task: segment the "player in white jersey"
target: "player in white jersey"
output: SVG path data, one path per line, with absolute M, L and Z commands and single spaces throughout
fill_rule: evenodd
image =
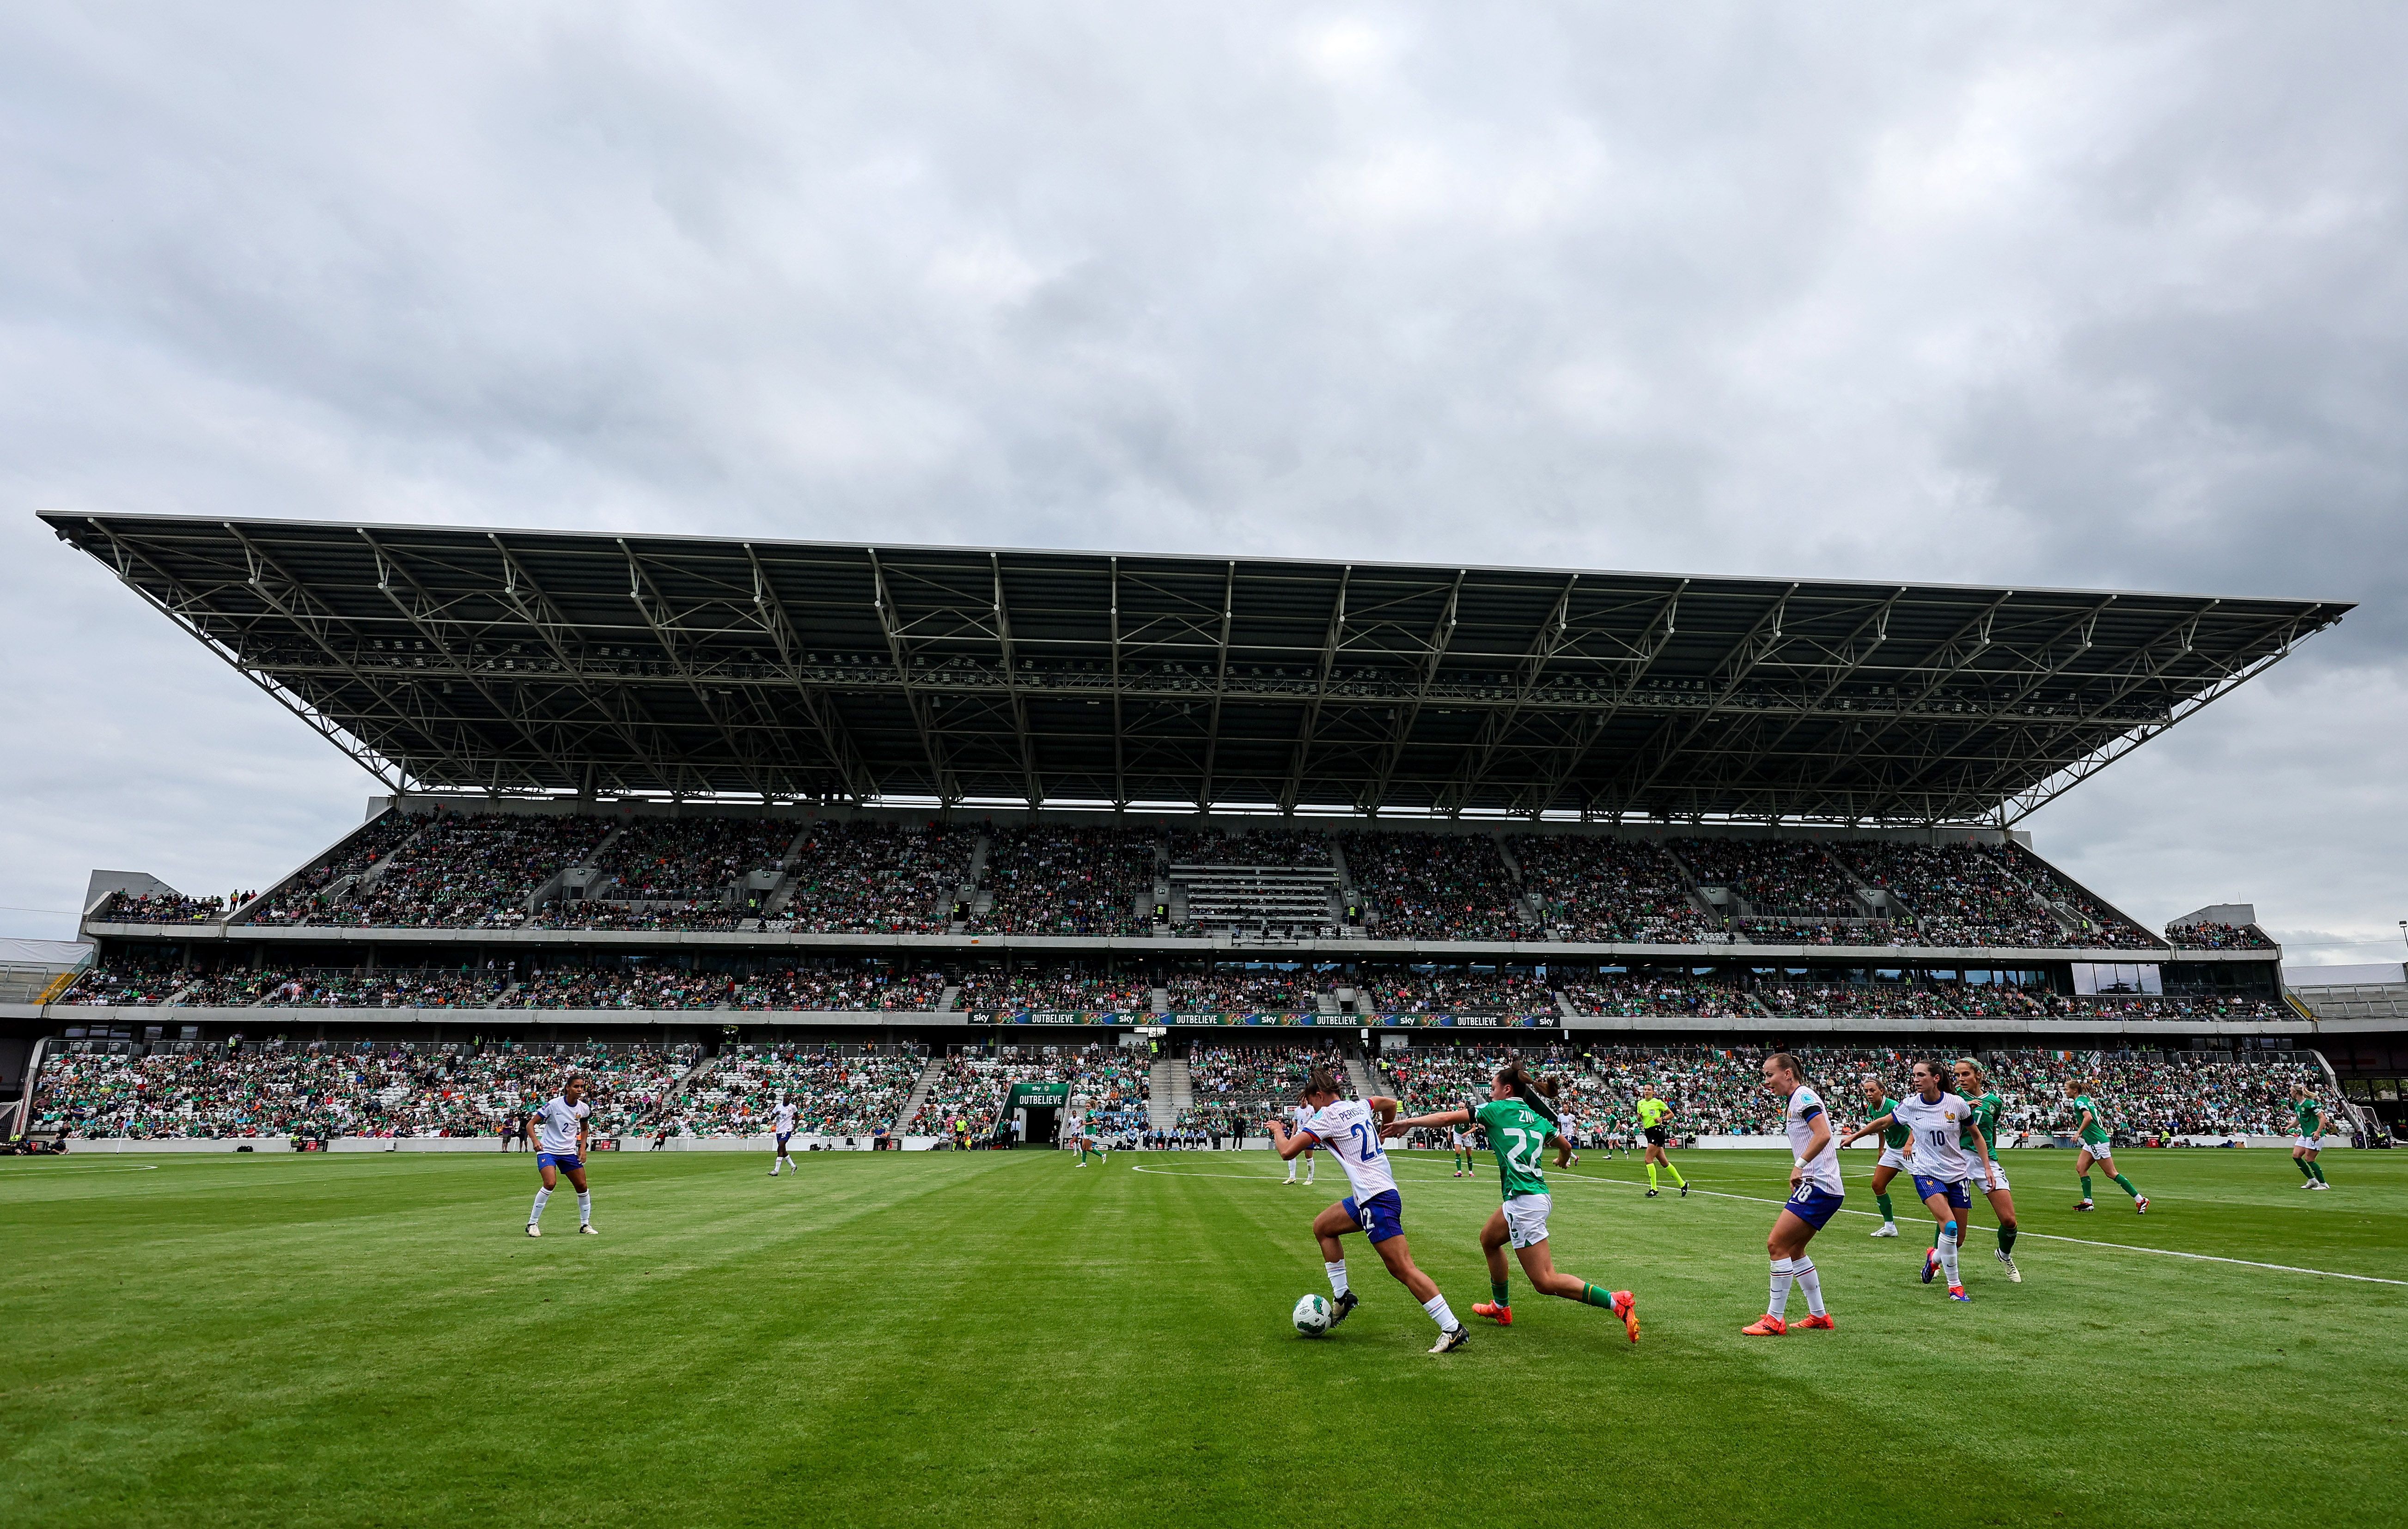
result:
M 781 1098 L 771 1113 L 776 1142 L 776 1154 L 768 1175 L 778 1177 L 781 1166 L 795 1167 L 789 1152 L 789 1142 L 796 1122 L 797 1111 L 791 1100 Z
M 530 1114 L 525 1128 L 530 1144 L 536 1151 L 541 1185 L 535 1196 L 526 1232 L 529 1236 L 540 1236 L 539 1220 L 562 1173 L 566 1173 L 578 1196 L 581 1235 L 595 1235 L 591 1220 L 591 1197 L 582 1162 L 589 1141 L 591 1107 L 582 1100 L 587 1082 L 580 1077 L 571 1076 L 559 1093 Z
M 1059 1118 L 1059 1144 L 1062 1149 L 1078 1151 L 1076 1166 L 1082 1167 L 1086 1165 L 1086 1143 L 1084 1117 L 1079 1101 L 1073 1099 L 1064 1109 Z
M 1767 1314 L 1742 1330 L 1743 1336 L 1780 1336 L 1793 1330 L 1831 1330 L 1836 1326 L 1824 1305 L 1817 1269 L 1807 1253 L 1808 1243 L 1841 1207 L 1844 1194 L 1830 1117 L 1817 1093 L 1806 1081 L 1799 1059 L 1786 1052 L 1769 1056 L 1762 1065 L 1765 1091 L 1784 1100 L 1784 1129 L 1793 1152 L 1792 1191 L 1766 1240 L 1771 1276 Z M 1806 1296 L 1810 1314 L 1793 1324 L 1785 1321 L 1786 1301 L 1793 1286 Z
M 1969 1301 L 1959 1268 L 1958 1249 L 1971 1202 L 1969 1185 L 1977 1174 L 1985 1185 L 1997 1172 L 1973 1104 L 1947 1090 L 1948 1071 L 1936 1062 L 1919 1061 L 1914 1065 L 1910 1096 L 1895 1103 L 1891 1113 L 1864 1123 L 1850 1138 L 1902 1123 L 1912 1132 L 1914 1184 L 1939 1227 L 1938 1240 L 1927 1255 L 1921 1279 L 1927 1283 L 1944 1270 L 1951 1301 Z M 1962 1144 L 1969 1139 L 1975 1145 L 1975 1155 L 1969 1157 Z
M 1341 1236 L 1358 1230 L 1365 1233 L 1389 1272 L 1406 1286 L 1440 1327 L 1440 1336 L 1429 1351 L 1441 1354 L 1467 1345 L 1469 1336 L 1432 1280 L 1413 1264 L 1401 1224 L 1401 1202 L 1381 1136 L 1382 1129 L 1395 1119 L 1399 1103 L 1392 1097 L 1343 1100 L 1337 1079 L 1326 1067 L 1314 1067 L 1302 1093 L 1305 1110 L 1294 1134 L 1276 1116 L 1267 1125 L 1275 1149 L 1289 1162 L 1315 1144 L 1328 1147 L 1350 1180 L 1351 1195 L 1322 1212 L 1312 1223 L 1334 1294 L 1333 1327 L 1358 1304 L 1348 1284 Z
M 1285 1184 L 1294 1184 L 1299 1182 L 1297 1176 L 1297 1160 L 1300 1156 L 1304 1168 L 1303 1185 L 1310 1186 L 1312 1182 L 1315 1165 L 1314 1150 L 1308 1144 L 1300 1153 L 1289 1158 Z M 1304 1121 L 1312 1111 L 1308 1106 L 1298 1105 L 1290 1108 L 1289 1115 L 1293 1129 L 1300 1131 Z

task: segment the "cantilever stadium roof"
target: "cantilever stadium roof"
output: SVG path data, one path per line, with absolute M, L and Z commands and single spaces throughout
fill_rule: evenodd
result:
M 1482 567 L 857 545 L 48 512 L 52 527 L 395 789 L 1409 812 L 1579 813 L 1611 819 L 2008 823 L 2253 676 L 2351 607 L 2329 602 Z

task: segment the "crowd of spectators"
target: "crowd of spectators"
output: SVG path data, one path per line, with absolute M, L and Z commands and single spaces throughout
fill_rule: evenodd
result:
M 816 821 L 795 856 L 793 893 L 777 914 L 799 933 L 943 933 L 949 928 L 955 902 L 968 883 L 978 836 L 976 830 L 932 825 L 917 828 L 884 823 Z
M 571 1072 L 589 1078 L 595 1135 L 616 1136 L 632 1130 L 657 1112 L 695 1056 L 692 1047 L 670 1051 L 641 1045 L 595 1043 L 580 1047 L 414 1049 L 389 1042 L 354 1047 L 261 1045 L 155 1051 L 140 1057 L 62 1053 L 45 1060 L 34 1109 L 34 1130 L 85 1136 L 178 1137 L 493 1136 L 560 1088 Z
M 1818 844 L 1807 841 L 1724 837 L 1681 839 L 1672 847 L 1704 886 L 1726 886 L 1747 904 L 1747 913 L 1820 919 L 1862 918 L 1868 911 L 1846 874 Z
M 2286 1006 L 2271 998 L 2231 995 L 2125 994 L 2085 996 L 2051 994 L 2046 999 L 2051 1014 L 2060 1017 L 2165 1021 L 2224 1020 L 2250 1022 L 2298 1018 Z
M 259 995 L 251 1001 L 263 1007 L 355 1008 L 491 1008 L 509 983 L 507 976 L 467 968 L 394 967 L 268 971 L 242 975 L 246 991 L 255 988 Z
M 1493 839 L 1486 835 L 1397 834 L 1348 834 L 1341 840 L 1348 874 L 1374 939 L 1508 940 L 1528 935 L 1514 911 L 1519 893 Z
M 1289 868 L 1327 866 L 1331 864 L 1326 835 L 1315 831 L 1253 827 L 1227 833 L 1215 829 L 1172 829 L 1168 837 L 1167 855 L 1172 865 L 1246 865 Z
M 998 933 L 1092 936 L 1143 935 L 1150 932 L 1157 861 L 1151 831 L 1093 828 L 1014 827 L 996 832 L 987 855 L 985 883 L 993 891 L 993 906 L 974 922 L 978 929 Z
M 88 966 L 53 1003 L 69 1005 L 147 1007 L 164 1004 L 194 980 L 196 974 L 180 966 L 148 964 L 130 958 Z
M 726 999 L 728 1007 L 748 1010 L 809 1010 L 936 1012 L 951 979 L 940 970 L 908 972 L 851 963 L 829 963 L 759 970 L 736 981 Z
M 1763 1011 L 1783 1019 L 1853 1016 L 1883 1016 L 1902 1018 L 1956 1018 L 1959 1012 L 1937 989 L 1915 983 L 1858 984 L 1784 981 L 1760 984 L 1754 994 Z
M 1555 1015 L 1561 1009 L 1546 979 L 1512 973 L 1440 972 L 1366 973 L 1355 979 L 1359 1007 L 1366 1004 L 1370 1013 L 1444 1013 Z
M 1327 1067 L 1342 1081 L 1346 1075 L 1337 1048 L 1287 1045 L 1228 1046 L 1197 1045 L 1187 1056 L 1192 1106 L 1221 1115 L 1234 1114 L 1251 1120 L 1253 1125 L 1242 1135 L 1262 1136 L 1262 1122 L 1272 1112 L 1283 1117 L 1300 1101 L 1300 1093 L 1314 1066 Z
M 2087 949 L 2163 950 L 2166 942 L 2103 905 L 2034 853 L 2014 843 L 1996 847 L 1996 851 L 2045 898 L 2068 907 L 2082 923 L 2069 937 L 2071 944 Z
M 501 1001 L 502 1007 L 538 1009 L 630 1009 L 687 1010 L 718 1008 L 726 1003 L 733 979 L 727 974 L 695 970 L 669 965 L 648 964 L 633 965 L 556 965 L 527 972 Z
M 2034 890 L 2018 875 L 2014 864 L 1989 846 L 1976 844 L 1931 845 L 1883 841 L 1842 844 L 1835 852 L 1866 883 L 1893 893 L 1914 920 L 1917 942 L 1928 946 L 2052 948 L 2063 946 L 2068 935 L 2056 917 L 2035 900 Z
M 894 1127 L 925 1064 L 924 1058 L 910 1050 L 866 1051 L 807 1046 L 737 1046 L 721 1052 L 706 1074 L 690 1085 L 673 1107 L 673 1126 L 680 1134 L 700 1136 L 756 1136 L 773 1131 L 775 1108 L 781 1100 L 796 1107 L 796 1134 L 858 1137 Z
M 1700 910 L 1690 893 L 1688 879 L 1677 860 L 1654 841 L 1565 836 L 1523 836 L 1510 841 L 1526 886 L 1539 898 L 1542 922 L 1559 939 L 1588 942 L 1696 943 L 1720 924 Z
M 432 817 L 387 811 L 347 838 L 324 858 L 305 868 L 258 907 L 249 910 L 245 922 L 273 925 L 303 923 L 312 919 L 324 893 L 337 882 L 366 874 L 423 826 L 435 821 Z
M 976 968 L 964 975 L 953 1007 L 955 1011 L 1037 1011 L 1151 1014 L 1154 1010 L 1154 993 L 1150 981 L 1141 975 L 1111 975 L 1075 970 L 1035 971 L 1024 969 L 1007 973 L 991 968 Z
M 2256 924 L 2237 925 L 2220 922 L 2199 922 L 2187 924 L 2169 924 L 2166 931 L 2169 941 L 2177 949 L 2214 950 L 2255 950 L 2278 949 L 2277 943 Z
M 1310 972 L 1217 970 L 1203 973 L 1184 972 L 1171 974 L 1165 983 L 1169 1012 L 1244 1012 L 1266 1013 L 1310 1012 L 1318 1009 L 1322 982 Z
M 1591 978 L 1565 981 L 1561 991 L 1579 1013 L 1597 1015 L 1723 1018 L 1757 1012 L 1745 991 L 1734 981 L 1704 978 L 1602 973 Z
M 449 814 L 437 817 L 385 860 L 381 871 L 330 904 L 322 904 L 310 917 L 313 923 L 380 927 L 521 927 L 529 922 L 529 900 L 554 874 L 580 863 L 611 830 L 608 820 L 587 815 Z
M 222 897 L 192 897 L 178 893 L 136 894 L 120 892 L 108 894 L 94 916 L 95 922 L 124 923 L 200 923 L 221 919 L 226 914 L 228 903 Z

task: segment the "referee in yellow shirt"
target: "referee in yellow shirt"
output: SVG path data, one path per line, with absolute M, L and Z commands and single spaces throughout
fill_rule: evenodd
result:
M 1634 1108 L 1645 1140 L 1644 1157 L 1650 1186 L 1646 1193 L 1647 1197 L 1658 1196 L 1658 1167 L 1670 1174 L 1683 1197 L 1686 1195 L 1688 1187 L 1676 1166 L 1670 1164 L 1666 1149 L 1670 1135 L 1667 1122 L 1675 1109 L 1671 1104 L 1656 1095 L 1655 1084 L 1641 1084 L 1641 1093 Z

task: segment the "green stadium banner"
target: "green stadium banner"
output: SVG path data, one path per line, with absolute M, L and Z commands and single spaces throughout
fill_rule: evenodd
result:
M 1064 1081 L 1030 1081 L 1012 1084 L 1005 1107 L 1006 1110 L 1021 1107 L 1060 1107 L 1068 1102 L 1068 1084 Z

